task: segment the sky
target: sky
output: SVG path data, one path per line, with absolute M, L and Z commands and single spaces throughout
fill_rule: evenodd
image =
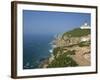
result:
M 23 10 L 23 27 L 24 33 L 25 35 L 30 34 L 56 34 L 65 32 L 69 30 L 73 30 L 72 29 L 80 27 L 83 23 L 84 25 L 84 22 L 87 22 L 90 26 L 91 22 L 91 14 L 87 13 L 80 13 L 76 12 L 78 13 L 68 12 L 59 12 L 45 11 L 41 11 L 27 10 Z

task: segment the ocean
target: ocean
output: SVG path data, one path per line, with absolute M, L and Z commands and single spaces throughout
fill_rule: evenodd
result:
M 53 41 L 54 37 L 53 35 L 43 35 L 39 34 L 41 35 L 37 34 L 35 35 L 24 35 L 23 40 L 23 69 L 32 69 L 39 68 L 40 63 L 41 65 L 41 61 L 43 61 L 43 60 L 48 58 L 49 57 L 51 53 L 50 54 L 50 49 L 52 49 L 52 47 L 50 43 Z

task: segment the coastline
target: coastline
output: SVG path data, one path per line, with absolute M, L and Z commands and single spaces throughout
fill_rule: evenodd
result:
M 90 58 L 91 58 L 90 55 L 91 51 L 90 53 L 90 46 L 91 48 L 90 43 L 91 45 L 90 41 L 91 37 L 90 34 L 84 36 L 74 37 L 69 37 L 65 36 L 67 37 L 64 36 L 66 40 L 65 40 L 61 37 L 64 35 L 60 34 L 58 35 L 57 35 L 51 43 L 50 43 L 52 47 L 49 51 L 51 53 L 49 57 L 43 61 L 41 67 L 44 68 L 51 68 L 49 67 L 55 68 L 52 66 L 59 67 L 61 66 L 62 67 L 67 66 L 65 67 L 70 66 L 70 67 L 81 66 L 89 66 L 91 65 Z M 57 66 L 58 64 L 59 61 L 60 61 L 59 66 Z M 63 60 L 59 60 L 60 58 Z M 67 62 L 65 61 L 66 59 L 67 61 Z M 63 63 L 64 60 L 64 65 Z M 57 62 L 57 65 L 56 64 Z
M 51 47 L 51 49 L 49 49 L 50 56 L 42 61 L 39 66 L 39 68 L 47 68 L 48 65 L 54 60 L 54 56 L 53 52 L 54 48 L 56 48 L 57 47 L 55 43 L 55 42 L 57 39 L 58 34 L 56 35 L 55 35 L 53 40 L 49 43 Z

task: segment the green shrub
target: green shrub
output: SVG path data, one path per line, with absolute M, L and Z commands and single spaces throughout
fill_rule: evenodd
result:
M 78 65 L 72 58 L 67 55 L 69 54 L 63 54 L 53 60 L 48 66 L 48 68 L 52 67 L 50 68 L 55 67 L 63 67 L 74 66 L 78 66 Z

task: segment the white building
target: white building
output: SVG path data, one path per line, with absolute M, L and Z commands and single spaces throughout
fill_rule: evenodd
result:
M 89 35 L 88 35 L 84 37 L 81 37 L 81 41 L 80 39 L 81 42 L 86 41 L 90 41 L 91 40 L 91 36 Z
M 92 28 L 88 25 L 89 24 L 85 22 L 80 28 L 81 29 L 90 29 Z
M 89 41 L 89 39 L 87 38 L 83 38 L 82 37 L 81 42 L 85 41 Z

